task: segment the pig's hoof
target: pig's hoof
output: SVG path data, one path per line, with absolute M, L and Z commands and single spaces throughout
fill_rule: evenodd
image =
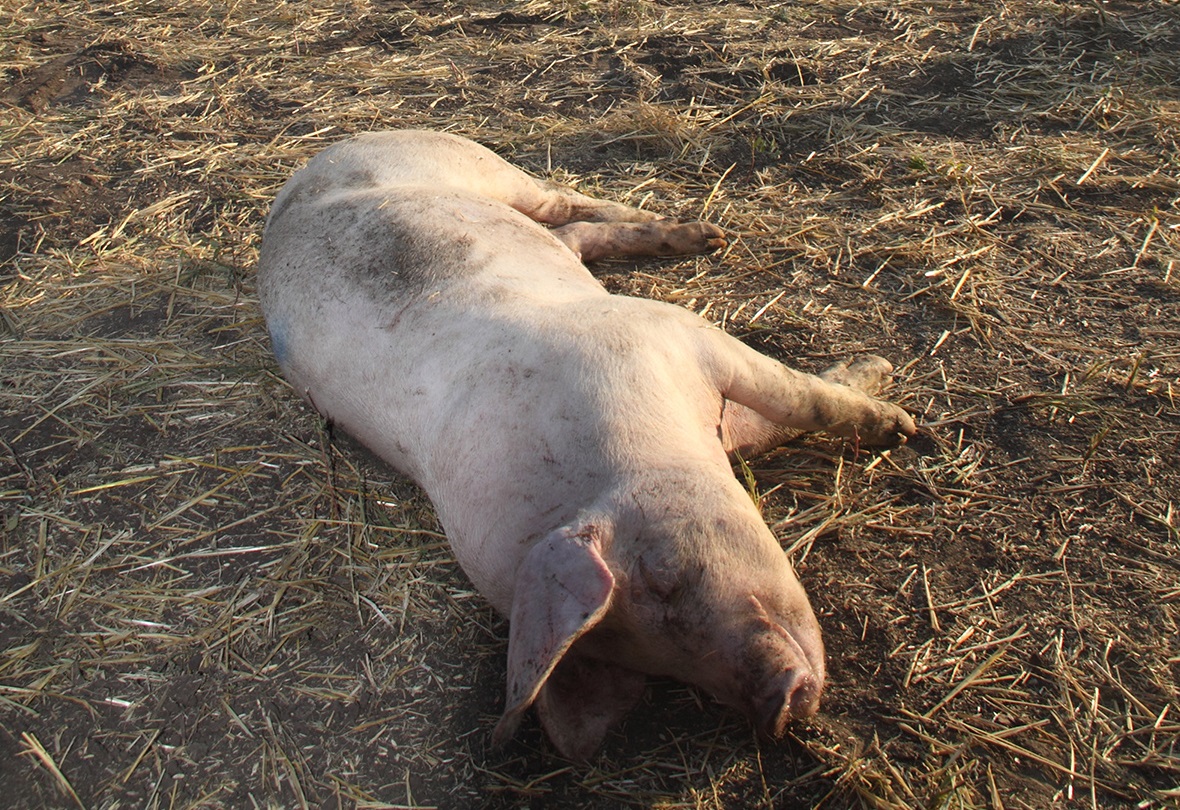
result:
M 864 444 L 880 447 L 893 447 L 904 443 L 918 431 L 911 415 L 899 407 L 885 402 L 878 402 L 879 411 L 872 423 L 864 426 L 859 432 L 859 438 Z
M 688 255 L 709 253 L 725 247 L 727 243 L 724 232 L 718 227 L 710 223 L 696 221 L 674 225 L 669 231 L 665 240 L 669 255 Z
M 860 355 L 831 366 L 819 375 L 826 381 L 847 386 L 874 396 L 888 384 L 893 367 L 888 361 L 876 355 Z

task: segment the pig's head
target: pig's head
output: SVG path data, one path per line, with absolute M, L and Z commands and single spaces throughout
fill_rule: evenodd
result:
M 625 715 L 643 693 L 644 673 L 673 677 L 699 686 L 720 701 L 744 712 L 763 735 L 779 738 L 790 720 L 810 716 L 817 710 L 824 680 L 824 653 L 819 628 L 802 587 L 774 537 L 739 486 L 740 500 L 729 498 L 677 514 L 647 515 L 634 519 L 587 515 L 553 532 L 531 550 L 518 574 L 511 617 L 507 707 L 493 738 L 500 743 L 512 734 L 523 712 L 535 703 L 549 737 L 564 755 L 579 759 L 592 755 L 611 726 Z

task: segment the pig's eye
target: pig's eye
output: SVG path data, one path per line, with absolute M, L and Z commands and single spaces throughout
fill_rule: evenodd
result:
M 683 589 L 682 585 L 671 570 L 653 564 L 640 556 L 637 566 L 640 581 L 646 591 L 662 603 L 675 603 Z

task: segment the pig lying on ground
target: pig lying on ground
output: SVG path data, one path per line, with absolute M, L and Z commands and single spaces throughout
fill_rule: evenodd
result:
M 582 263 L 605 256 L 692 254 L 724 246 L 722 231 L 702 222 L 680 223 L 533 179 L 482 147 L 453 135 L 420 130 L 363 134 L 325 150 L 291 178 L 273 204 L 260 253 L 258 289 L 276 357 L 289 382 L 320 413 L 420 484 L 432 501 L 461 566 L 481 593 L 510 621 L 506 709 L 492 738 L 507 740 L 530 705 L 562 755 L 586 758 L 643 693 L 645 673 L 677 677 L 744 711 L 763 734 L 780 736 L 787 721 L 815 713 L 824 680 L 824 652 L 818 624 L 788 560 L 733 473 L 727 453 L 760 453 L 798 430 L 824 430 L 871 444 L 895 444 L 916 431 L 903 410 L 873 398 L 892 370 L 884 359 L 868 356 L 836 366 L 818 377 L 787 369 L 678 306 L 606 293 Z

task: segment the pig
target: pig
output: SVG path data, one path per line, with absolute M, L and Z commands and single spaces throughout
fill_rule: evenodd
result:
M 648 675 L 680 678 L 746 714 L 761 735 L 779 737 L 790 721 L 816 713 L 826 673 L 820 628 L 793 567 L 730 464 L 735 453 L 748 458 L 802 431 L 823 430 L 868 445 L 895 445 L 916 432 L 905 410 L 872 397 L 889 379 L 892 366 L 877 356 L 856 357 L 815 376 L 789 369 L 677 305 L 608 293 L 584 264 L 607 256 L 673 256 L 708 252 L 726 245 L 725 234 L 711 223 L 676 221 L 531 177 L 487 149 L 455 135 L 431 131 L 389 131 L 357 135 L 324 149 L 283 185 L 268 216 L 258 260 L 258 293 L 276 360 L 289 383 L 315 410 L 421 486 L 432 502 L 459 564 L 481 594 L 509 620 L 505 709 L 491 736 L 496 744 L 509 739 L 531 706 L 559 755 L 585 761 L 640 698 Z

